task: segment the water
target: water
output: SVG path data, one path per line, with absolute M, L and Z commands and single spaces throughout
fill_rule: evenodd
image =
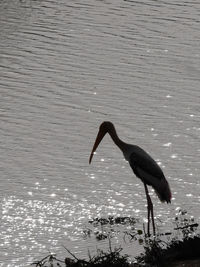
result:
M 0 91 L 1 95 L 0 118 L 0 203 L 1 207 L 0 240 L 0 266 L 27 266 L 33 261 L 45 256 L 51 251 L 63 258 L 64 252 L 63 245 L 81 257 L 86 256 L 89 248 L 93 254 L 97 247 L 107 248 L 107 242 L 95 243 L 94 239 L 83 239 L 83 231 L 91 217 L 112 215 L 119 216 L 133 216 L 141 220 L 136 227 L 140 228 L 146 217 L 146 204 L 143 185 L 133 174 L 121 153 L 108 136 L 105 137 L 93 160 L 92 165 L 88 164 L 89 155 L 100 123 L 105 120 L 111 120 L 115 125 L 119 135 L 124 141 L 142 146 L 146 150 L 159 162 L 171 186 L 173 197 L 171 205 L 162 204 L 152 193 L 157 225 L 162 219 L 164 231 L 172 228 L 172 221 L 179 208 L 185 209 L 199 221 L 200 194 L 199 166 L 200 158 L 199 137 L 200 133 L 199 122 L 200 111 L 199 107 L 200 95 L 199 91 L 200 73 L 199 1 L 157 1 L 149 0 L 137 1 L 63 1 L 2 0 L 0 4 Z M 133 255 L 137 255 L 141 248 L 132 244 L 124 249 Z M 115 238 L 114 243 L 120 242 Z

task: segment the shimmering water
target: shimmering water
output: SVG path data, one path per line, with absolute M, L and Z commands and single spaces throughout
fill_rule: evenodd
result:
M 1 207 L 0 238 L 0 266 L 27 266 L 33 261 L 46 255 L 51 251 L 63 256 L 63 244 L 79 256 L 86 256 L 89 248 L 93 254 L 98 246 L 107 247 L 107 242 L 97 243 L 92 239 L 83 239 L 83 232 L 90 218 L 98 216 L 132 216 L 141 220 L 136 227 L 140 228 L 146 217 L 146 202 L 142 183 L 133 174 L 121 153 L 109 137 L 105 137 L 93 160 L 92 165 L 88 164 L 89 155 L 100 123 L 104 120 L 110 120 L 115 124 L 119 135 L 124 141 L 142 146 L 146 150 L 156 159 L 161 166 L 171 186 L 173 197 L 171 205 L 162 204 L 153 193 L 156 221 L 162 220 L 164 230 L 171 229 L 173 219 L 179 207 L 187 210 L 199 220 L 200 200 L 200 181 L 199 177 L 200 155 L 199 137 L 200 133 L 200 88 L 200 42 L 199 27 L 200 5 L 199 1 L 156 1 L 150 0 L 136 1 L 108 0 L 62 1 L 46 0 L 42 1 L 22 0 L 1 0 L 0 5 L 0 145 L 0 203 Z M 127 251 L 136 255 L 140 249 L 137 245 L 128 245 Z

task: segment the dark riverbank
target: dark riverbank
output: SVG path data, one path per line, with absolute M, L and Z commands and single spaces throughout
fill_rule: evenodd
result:
M 94 226 L 100 226 L 101 231 L 94 232 L 97 240 L 106 239 L 107 237 L 109 244 L 109 250 L 105 252 L 101 250 L 97 250 L 96 256 L 92 256 L 88 252 L 88 259 L 80 259 L 65 247 L 67 255 L 62 258 L 64 259 L 59 259 L 54 255 L 49 255 L 42 259 L 33 263 L 37 267 L 46 267 L 50 266 L 53 267 L 57 266 L 62 267 L 108 267 L 106 266 L 113 267 L 167 267 L 167 266 L 178 267 L 184 266 L 189 267 L 200 267 L 200 235 L 198 231 L 198 223 L 194 222 L 193 218 L 187 218 L 187 212 L 183 211 L 180 211 L 180 216 L 175 218 L 175 223 L 176 227 L 173 229 L 174 233 L 163 233 L 153 237 L 147 237 L 145 231 L 137 230 L 133 227 L 131 231 L 126 233 L 135 242 L 143 243 L 144 252 L 137 256 L 136 256 L 134 261 L 130 261 L 129 255 L 124 255 L 122 248 L 112 248 L 112 237 L 110 234 L 103 230 L 102 225 L 108 225 L 112 226 L 116 224 L 131 224 L 132 226 L 136 223 L 134 218 L 123 217 L 117 218 L 112 217 L 106 218 L 95 218 L 88 223 L 96 225 Z M 168 236 L 167 241 L 163 239 L 164 236 Z M 89 236 L 92 234 L 92 230 L 88 231 Z

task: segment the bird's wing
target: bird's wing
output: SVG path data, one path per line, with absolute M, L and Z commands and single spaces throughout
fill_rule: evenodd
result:
M 140 148 L 138 147 L 136 150 L 135 148 L 133 152 L 130 156 L 129 162 L 136 176 L 142 180 L 142 181 L 148 185 L 151 185 L 155 190 L 159 198 L 162 202 L 166 201 L 167 203 L 171 201 L 171 191 L 168 183 L 161 169 L 157 163 L 152 159 L 150 155 Z
M 157 180 L 161 180 L 164 178 L 165 178 L 163 173 L 160 167 L 159 166 L 151 156 L 143 150 L 141 149 L 136 150 L 138 151 L 133 152 L 130 156 L 130 158 L 129 163 L 135 174 L 145 182 L 149 185 L 149 179 L 147 176 L 154 177 Z M 143 175 L 146 174 L 146 177 Z M 147 177 L 146 181 L 145 180 Z

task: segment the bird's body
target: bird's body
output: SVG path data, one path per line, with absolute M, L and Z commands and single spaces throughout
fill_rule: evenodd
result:
M 141 179 L 144 184 L 147 199 L 148 209 L 148 236 L 149 234 L 150 212 L 152 217 L 153 231 L 155 235 L 155 229 L 153 213 L 153 205 L 150 197 L 148 192 L 147 185 L 149 185 L 153 187 L 159 198 L 163 202 L 167 201 L 167 203 L 171 201 L 171 193 L 169 185 L 161 169 L 154 159 L 145 151 L 143 149 L 136 145 L 127 144 L 120 139 L 117 134 L 114 125 L 110 122 L 103 122 L 100 126 L 98 134 L 90 156 L 89 162 L 91 162 L 94 153 L 105 134 L 108 132 L 115 144 L 119 147 L 123 154 L 125 158 L 129 163 L 134 173 L 137 177 Z
M 171 198 L 171 194 L 168 183 L 163 173 L 163 172 L 159 166 L 153 159 L 150 155 L 141 148 L 135 145 L 129 157 L 128 161 L 133 171 L 137 177 L 141 179 L 144 183 L 153 187 L 158 196 L 162 203 L 163 202 L 170 202 Z

